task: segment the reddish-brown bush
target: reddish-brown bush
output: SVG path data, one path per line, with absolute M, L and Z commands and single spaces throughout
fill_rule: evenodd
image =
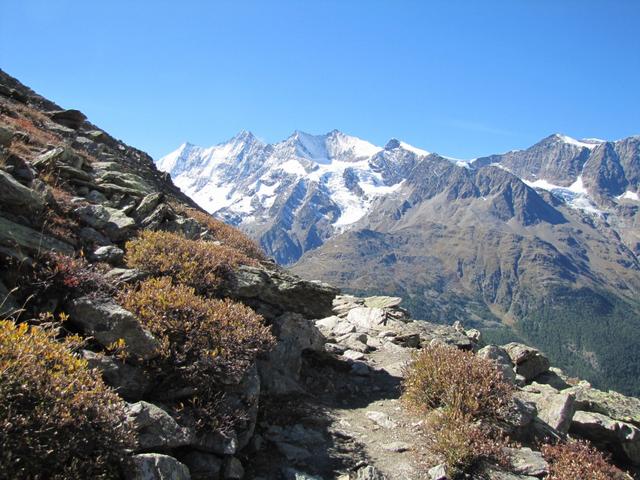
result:
M 202 225 L 206 227 L 213 238 L 228 246 L 236 249 L 253 259 L 261 260 L 265 260 L 265 255 L 259 245 L 236 228 L 216 219 L 209 214 L 194 209 L 177 206 L 177 210 L 195 220 Z
M 434 345 L 420 351 L 405 371 L 402 399 L 407 407 L 423 413 L 436 408 L 444 407 L 475 418 L 500 418 L 508 411 L 514 391 L 513 385 L 506 381 L 490 361 L 476 357 L 473 353 L 442 345 Z
M 215 428 L 216 411 L 211 411 L 215 406 L 221 383 L 228 383 L 239 380 L 246 369 L 254 360 L 258 354 L 270 348 L 274 341 L 269 328 L 264 325 L 262 317 L 246 306 L 230 300 L 207 299 L 197 295 L 193 288 L 173 283 L 170 277 L 148 279 L 136 288 L 131 288 L 120 294 L 120 300 L 124 307 L 137 314 L 140 320 L 161 342 L 160 358 L 155 360 L 159 377 L 165 377 L 161 385 L 169 385 L 173 388 L 183 385 L 191 388 L 195 393 L 193 400 L 196 415 L 204 426 Z
M 29 328 L 26 324 L 19 325 L 7 320 L 0 322 L 0 423 L 0 479 L 63 479 L 94 478 L 101 479 L 120 478 L 121 468 L 127 457 L 126 449 L 133 446 L 134 438 L 126 419 L 123 403 L 115 393 L 106 387 L 97 373 L 87 369 L 86 362 L 75 357 L 70 350 L 78 346 L 80 338 L 70 337 L 63 342 L 56 342 L 51 333 L 36 327 Z
M 550 473 L 545 480 L 567 480 L 571 479 L 592 480 L 612 480 L 629 478 L 621 470 L 610 464 L 605 456 L 586 441 L 571 440 L 566 443 L 561 443 L 554 445 L 545 445 L 541 450 L 550 467 Z
M 190 240 L 179 234 L 170 232 L 158 231 L 145 231 L 137 238 L 126 243 L 126 262 L 130 267 L 139 268 L 156 275 L 166 275 L 171 277 L 178 283 L 184 283 L 194 288 L 199 292 L 211 293 L 217 289 L 232 269 L 243 264 L 253 264 L 257 262 L 232 247 L 201 240 Z

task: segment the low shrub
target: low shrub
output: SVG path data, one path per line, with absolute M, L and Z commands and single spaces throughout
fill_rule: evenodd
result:
M 405 370 L 402 400 L 407 407 L 419 413 L 424 413 L 437 408 L 444 407 L 476 419 L 480 418 L 495 419 L 502 418 L 511 405 L 514 389 L 513 385 L 506 381 L 491 361 L 476 357 L 473 353 L 442 345 L 435 345 L 421 350 Z
M 255 260 L 235 249 L 228 246 L 201 240 L 190 240 L 179 234 L 170 232 L 158 231 L 145 231 L 137 238 L 126 243 L 126 261 L 129 267 L 142 269 L 156 275 L 166 275 L 171 277 L 178 283 L 184 283 L 194 288 L 201 293 L 215 291 L 233 268 L 245 264 L 256 264 Z
M 120 478 L 121 468 L 128 459 L 126 449 L 133 446 L 134 438 L 126 419 L 123 403 L 113 391 L 106 387 L 97 373 L 87 369 L 86 362 L 74 356 L 70 351 L 81 343 L 79 337 L 69 337 L 61 342 L 54 340 L 52 332 L 2 319 L 0 323 L 0 438 L 0 479 L 66 479 L 89 478 L 105 479 Z
M 230 300 L 207 299 L 197 295 L 192 287 L 174 283 L 168 276 L 144 281 L 136 288 L 131 288 L 121 293 L 119 300 L 125 308 L 137 314 L 140 320 L 161 343 L 160 357 L 154 360 L 160 380 L 161 388 L 170 384 L 172 389 L 184 386 L 191 387 L 195 393 L 192 401 L 196 418 L 209 428 L 217 428 L 215 406 L 221 384 L 237 381 L 260 353 L 270 348 L 275 341 L 268 327 L 264 325 L 262 317 L 246 306 Z
M 543 455 L 550 465 L 550 471 L 545 480 L 566 480 L 571 479 L 594 480 L 612 480 L 629 478 L 622 471 L 610 464 L 605 456 L 586 441 L 572 440 L 565 443 L 543 446 L 542 451 Z
M 503 450 L 505 442 L 498 432 L 491 430 L 490 426 L 481 424 L 471 417 L 449 409 L 443 409 L 431 413 L 427 418 L 427 425 L 430 435 L 428 439 L 429 450 L 439 456 L 447 467 L 448 473 L 454 477 L 478 465 L 481 461 L 485 460 L 507 466 L 508 462 Z
M 468 352 L 444 345 L 434 345 L 420 351 L 405 369 L 404 375 L 402 400 L 405 407 L 414 412 L 424 416 L 430 450 L 440 456 L 452 475 L 457 476 L 485 460 L 501 464 L 506 464 L 502 448 L 506 446 L 506 441 L 501 432 L 495 425 L 496 421 L 505 417 L 512 403 L 514 387 L 504 379 L 492 362 L 475 356 L 472 352 Z
M 265 255 L 259 245 L 243 233 L 238 229 L 219 220 L 204 212 L 194 209 L 181 206 L 176 206 L 177 210 L 191 218 L 207 228 L 212 237 L 226 245 L 240 251 L 249 257 L 258 260 L 265 260 Z

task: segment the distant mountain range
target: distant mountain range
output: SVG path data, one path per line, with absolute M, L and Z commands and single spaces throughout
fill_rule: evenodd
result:
M 594 139 L 578 140 L 556 133 L 525 149 L 462 162 L 421 150 L 393 138 L 383 148 L 337 131 L 317 136 L 296 132 L 283 142 L 270 145 L 244 131 L 224 144 L 208 148 L 186 144 L 158 161 L 159 168 L 170 173 L 176 185 L 211 213 L 245 230 L 260 242 L 269 255 L 305 277 L 324 280 L 358 293 L 394 292 L 404 297 L 414 315 L 448 324 L 456 320 L 482 327 L 488 336 L 521 339 L 545 349 L 556 362 L 602 386 L 612 386 L 628 392 L 640 393 L 640 173 L 640 136 L 612 142 Z

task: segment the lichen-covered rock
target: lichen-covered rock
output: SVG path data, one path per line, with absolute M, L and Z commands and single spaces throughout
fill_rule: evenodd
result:
M 227 285 L 227 291 L 228 295 L 240 300 L 255 304 L 265 303 L 282 312 L 298 313 L 309 319 L 318 319 L 326 317 L 332 314 L 332 301 L 339 291 L 335 288 L 320 282 L 306 281 L 278 269 L 269 270 L 250 266 L 241 266 L 234 273 L 234 277 Z
M 70 315 L 70 321 L 80 327 L 85 334 L 94 337 L 102 346 L 108 346 L 122 338 L 125 342 L 127 352 L 142 359 L 149 359 L 156 356 L 159 344 L 149 331 L 143 328 L 135 316 L 110 299 L 95 299 L 87 297 L 81 297 L 70 301 L 67 306 L 67 310 Z
M 89 226 L 97 230 L 102 231 L 113 241 L 117 241 L 124 240 L 136 228 L 136 223 L 134 219 L 128 216 L 122 211 L 101 205 L 93 205 L 89 204 L 78 208 L 74 211 L 82 221 Z
M 580 410 L 598 413 L 605 415 L 613 419 L 635 424 L 640 427 L 640 398 L 630 397 L 613 391 L 605 392 L 591 387 L 588 385 L 583 384 L 570 388 L 570 391 L 576 394 L 576 408 Z
M 137 454 L 132 457 L 133 469 L 125 475 L 128 480 L 191 480 L 189 469 L 182 463 L 173 457 L 166 455 L 154 453 Z
M 506 448 L 505 451 L 511 465 L 511 470 L 517 474 L 527 475 L 537 477 L 546 476 L 549 472 L 549 465 L 544 459 L 541 453 L 528 448 Z

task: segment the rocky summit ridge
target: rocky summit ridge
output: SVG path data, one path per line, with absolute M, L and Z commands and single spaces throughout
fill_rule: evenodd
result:
M 156 385 L 159 372 L 146 363 L 157 358 L 162 332 L 152 333 L 139 314 L 124 308 L 118 292 L 137 288 L 151 275 L 150 268 L 132 268 L 128 263 L 128 243 L 148 232 L 166 232 L 194 242 L 203 241 L 220 249 L 239 240 L 219 234 L 221 226 L 208 221 L 189 198 L 174 186 L 169 176 L 158 171 L 147 155 L 120 142 L 87 121 L 81 111 L 61 109 L 0 70 L 0 304 L 3 329 L 15 321 L 32 329 L 46 329 L 57 343 L 77 337 L 70 346 L 73 358 L 84 359 L 74 369 L 89 368 L 117 393 L 136 440 L 120 477 L 135 480 L 243 479 L 444 479 L 448 476 L 438 464 L 439 459 L 421 445 L 422 420 L 402 410 L 398 399 L 405 368 L 416 352 L 437 345 L 448 345 L 493 361 L 504 377 L 517 386 L 517 400 L 507 429 L 522 445 L 505 449 L 508 465 L 483 465 L 471 478 L 529 480 L 548 477 L 550 465 L 537 448 L 540 438 L 562 439 L 568 435 L 589 439 L 628 468 L 640 464 L 640 399 L 598 390 L 553 368 L 543 352 L 519 343 L 481 346 L 481 332 L 460 325 L 444 325 L 411 318 L 398 297 L 345 295 L 329 284 L 302 279 L 263 258 L 227 270 L 215 294 L 251 307 L 265 319 L 275 339 L 272 348 L 244 366 L 240 375 L 223 378 L 219 408 L 241 413 L 229 427 L 201 430 L 184 413 L 195 391 Z M 0 478 L 20 478 L 21 458 L 1 456 Z M 305 143 L 306 153 L 317 155 L 316 143 Z M 47 275 L 24 278 L 22 273 L 42 270 Z M 403 151 L 400 155 L 412 163 L 415 156 Z M 51 457 L 62 454 L 56 450 L 46 453 Z

